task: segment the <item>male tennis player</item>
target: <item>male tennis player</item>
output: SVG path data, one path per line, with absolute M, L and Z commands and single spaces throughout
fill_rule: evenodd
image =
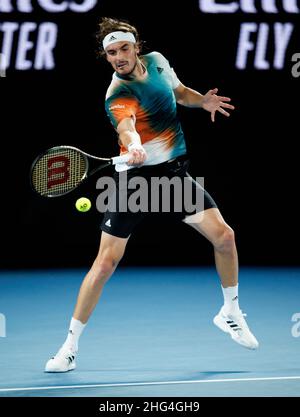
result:
M 126 22 L 104 17 L 100 24 L 99 38 L 101 42 L 102 52 L 114 70 L 112 81 L 107 91 L 105 106 L 109 117 L 118 135 L 122 153 L 129 152 L 131 158 L 127 165 L 117 165 L 115 177 L 120 189 L 124 189 L 120 179 L 122 170 L 127 169 L 128 180 L 138 175 L 150 181 L 151 177 L 158 176 L 190 178 L 196 193 L 202 193 L 204 198 L 204 208 L 192 214 L 183 211 L 180 216 L 183 221 L 193 227 L 213 244 L 216 267 L 220 277 L 224 299 L 224 304 L 213 321 L 221 330 L 229 334 L 234 341 L 247 348 L 256 349 L 259 343 L 250 331 L 239 307 L 238 294 L 238 259 L 233 230 L 225 222 L 216 204 L 208 192 L 188 176 L 185 139 L 176 112 L 176 102 L 186 107 L 199 107 L 211 113 L 211 121 L 215 121 L 216 112 L 229 117 L 227 110 L 235 109 L 230 103 L 230 98 L 218 96 L 217 89 L 210 90 L 204 95 L 187 87 L 181 83 L 165 57 L 157 51 L 141 56 L 141 45 L 136 28 Z M 105 213 L 101 227 L 102 233 L 99 252 L 81 287 L 66 341 L 56 355 L 47 362 L 45 370 L 49 372 L 66 372 L 76 368 L 75 361 L 78 350 L 79 338 L 102 292 L 104 285 L 116 268 L 124 253 L 129 238 L 136 225 L 144 218 L 145 213 L 109 211 Z M 120 199 L 129 198 L 130 194 L 127 189 L 128 196 L 121 195 Z

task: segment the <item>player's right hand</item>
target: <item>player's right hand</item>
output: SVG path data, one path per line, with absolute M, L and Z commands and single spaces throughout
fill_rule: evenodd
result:
M 132 149 L 129 153 L 129 154 L 131 157 L 127 163 L 129 165 L 139 165 L 143 164 L 147 157 L 146 153 L 143 147 L 141 146 L 137 149 Z

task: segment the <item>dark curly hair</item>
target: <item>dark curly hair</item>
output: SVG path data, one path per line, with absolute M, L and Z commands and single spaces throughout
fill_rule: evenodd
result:
M 113 18 L 107 17 L 103 17 L 98 25 L 99 29 L 96 35 L 96 40 L 98 44 L 98 48 L 97 55 L 101 57 L 105 56 L 105 52 L 102 45 L 103 40 L 107 34 L 116 31 L 131 32 L 135 36 L 137 44 L 141 50 L 143 43 L 144 42 L 140 41 L 138 32 L 136 28 L 128 22 L 124 20 L 120 20 Z

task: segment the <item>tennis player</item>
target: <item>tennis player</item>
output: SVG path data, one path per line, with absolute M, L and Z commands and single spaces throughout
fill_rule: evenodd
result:
M 258 349 L 258 342 L 249 329 L 239 305 L 238 292 L 238 258 L 233 230 L 224 220 L 215 202 L 208 192 L 189 176 L 187 172 L 188 162 L 184 135 L 176 111 L 176 103 L 189 107 L 197 107 L 210 113 L 213 123 L 217 113 L 229 117 L 228 110 L 233 110 L 234 106 L 230 104 L 230 98 L 217 95 L 218 88 L 210 90 L 204 95 L 182 84 L 166 58 L 160 52 L 152 52 L 141 56 L 141 44 L 138 33 L 135 27 L 126 22 L 110 18 L 102 18 L 98 35 L 103 55 L 111 65 L 114 71 L 111 83 L 107 91 L 105 105 L 107 113 L 118 135 L 121 153 L 129 152 L 131 158 L 127 164 L 116 166 L 115 179 L 119 189 L 124 189 L 120 175 L 126 170 L 128 180 L 137 176 L 143 177 L 149 182 L 152 177 L 171 177 L 188 178 L 192 181 L 194 193 L 202 193 L 204 204 L 202 209 L 192 213 L 183 211 L 177 215 L 187 224 L 192 226 L 213 245 L 217 271 L 221 281 L 224 303 L 212 322 L 222 330 L 229 334 L 234 341 L 249 349 Z M 125 212 L 106 210 L 101 226 L 102 234 L 98 255 L 82 283 L 66 340 L 56 355 L 46 363 L 45 372 L 65 372 L 75 369 L 79 338 L 100 297 L 104 286 L 115 270 L 124 253 L 129 238 L 135 227 L 148 213 L 142 212 Z M 124 198 L 130 198 L 129 190 Z

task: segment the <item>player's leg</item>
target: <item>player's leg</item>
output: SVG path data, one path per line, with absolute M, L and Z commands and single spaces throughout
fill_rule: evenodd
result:
M 102 232 L 101 242 L 98 254 L 90 270 L 87 274 L 81 286 L 73 316 L 75 319 L 80 321 L 84 324 L 86 323 L 96 305 L 101 294 L 104 286 L 107 281 L 113 273 L 122 257 L 124 253 L 128 239 L 129 238 L 121 238 Z
M 238 258 L 235 240 L 234 232 L 230 226 L 225 222 L 217 207 L 210 208 L 185 218 L 184 222 L 190 225 L 209 240 L 213 244 L 216 266 L 221 281 L 224 298 L 224 304 L 217 316 L 214 319 L 214 323 L 225 332 L 229 333 L 236 342 L 250 349 L 255 349 L 259 346 L 256 339 L 249 329 L 242 313 L 239 307 L 238 298 Z M 211 200 L 209 195 L 205 190 L 205 201 L 206 207 Z
M 235 241 L 234 231 L 232 229 L 224 220 L 218 208 L 211 208 L 187 217 L 184 220 L 185 223 L 190 225 L 208 239 L 213 244 L 216 266 L 223 288 L 236 286 L 238 282 L 238 256 Z
M 66 341 L 55 357 L 46 364 L 46 371 L 51 372 L 65 372 L 75 368 L 75 359 L 78 349 L 78 340 L 85 327 L 87 322 L 99 299 L 105 284 L 116 268 L 124 253 L 129 238 L 135 227 L 143 218 L 145 214 L 123 210 L 123 207 L 128 207 L 128 200 L 135 189 L 128 190 L 127 183 L 129 177 L 136 175 L 134 169 L 132 169 L 130 175 L 122 175 L 115 173 L 114 178 L 116 182 L 116 188 L 109 198 L 107 209 L 104 214 L 101 225 L 102 235 L 98 254 L 90 270 L 85 277 L 81 286 Z
M 76 368 L 75 360 L 78 350 L 78 344 L 79 338 L 87 322 L 99 299 L 105 284 L 116 268 L 124 253 L 128 238 L 121 238 L 102 232 L 101 240 L 98 254 L 91 268 L 85 277 L 81 286 L 78 297 L 74 313 L 71 321 L 68 335 L 66 340 L 62 347 L 55 356 L 47 362 L 45 372 L 66 372 Z

